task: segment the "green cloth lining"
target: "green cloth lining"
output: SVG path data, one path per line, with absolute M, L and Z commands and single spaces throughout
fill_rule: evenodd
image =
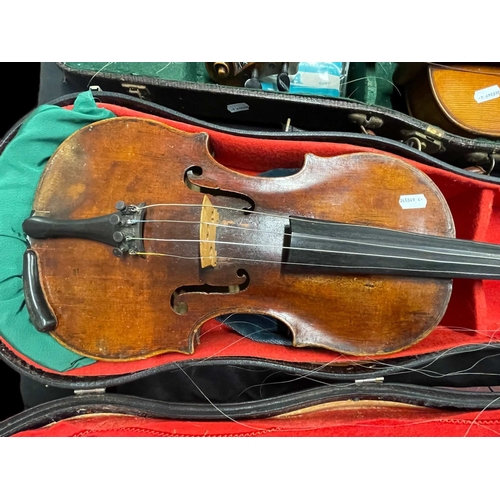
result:
M 0 192 L 2 203 L 0 222 L 0 331 L 3 338 L 16 350 L 34 362 L 47 368 L 60 372 L 94 363 L 95 361 L 72 352 L 62 346 L 50 335 L 38 332 L 30 322 L 24 299 L 22 278 L 23 264 L 23 256 L 26 249 L 26 242 L 22 227 L 23 221 L 30 215 L 35 191 L 46 163 L 63 141 L 80 128 L 100 120 L 115 117 L 111 111 L 97 107 L 91 91 L 79 95 L 72 110 L 62 108 L 52 105 L 43 105 L 34 110 L 23 124 L 15 137 L 6 147 L 0 158 Z

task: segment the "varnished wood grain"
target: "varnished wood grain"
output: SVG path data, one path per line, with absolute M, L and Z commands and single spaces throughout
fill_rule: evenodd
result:
M 221 227 L 217 229 L 217 266 L 201 268 L 199 258 L 199 224 L 147 222 L 144 236 L 155 239 L 195 240 L 191 243 L 145 241 L 145 252 L 170 254 L 177 257 L 141 256 L 114 257 L 110 247 L 99 243 L 73 239 L 35 240 L 32 245 L 39 257 L 42 287 L 59 323 L 53 334 L 65 346 L 86 356 L 109 360 L 138 359 L 169 351 L 194 352 L 196 330 L 209 318 L 233 312 L 263 313 L 278 318 L 291 328 L 296 346 L 316 346 L 352 354 L 383 354 L 403 349 L 427 335 L 444 315 L 451 291 L 451 280 L 355 275 L 333 276 L 307 270 L 290 272 L 281 265 L 283 234 L 288 216 L 300 216 L 454 237 L 454 224 L 442 194 L 427 176 L 404 162 L 384 155 L 364 153 L 325 158 L 307 155 L 303 169 L 292 176 L 278 178 L 248 177 L 221 166 L 208 153 L 206 135 L 184 133 L 155 122 L 130 118 L 119 118 L 99 122 L 76 133 L 60 147 L 46 168 L 34 201 L 35 212 L 59 219 L 94 217 L 112 212 L 116 201 L 197 205 L 193 206 L 160 206 L 147 209 L 147 220 L 168 219 L 199 222 L 203 193 L 188 189 L 184 181 L 187 169 L 195 165 L 197 174 L 189 179 L 208 195 L 219 214 Z M 426 208 L 405 210 L 398 204 L 401 195 L 424 194 L 428 202 Z M 254 213 L 223 208 L 247 208 L 250 200 L 255 204 Z M 230 287 L 227 293 L 216 287 Z
M 500 138 L 500 97 L 483 102 L 477 102 L 474 97 L 476 92 L 496 85 L 500 86 L 500 66 L 455 64 L 449 68 L 430 65 L 407 85 L 407 102 L 411 114 L 417 118 L 456 134 L 473 137 L 478 135 L 493 138 Z

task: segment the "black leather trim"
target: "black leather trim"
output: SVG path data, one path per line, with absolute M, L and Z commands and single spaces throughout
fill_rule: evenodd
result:
M 147 379 L 180 370 L 190 370 L 196 368 L 214 368 L 227 370 L 229 378 L 232 366 L 236 366 L 240 369 L 257 370 L 272 370 L 293 377 L 305 377 L 325 383 L 349 382 L 383 376 L 386 381 L 412 383 L 430 386 L 436 385 L 461 386 L 486 385 L 500 385 L 500 364 L 496 361 L 500 351 L 500 346 L 481 344 L 464 346 L 417 356 L 389 360 L 367 361 L 353 365 L 328 365 L 321 367 L 317 364 L 302 364 L 277 361 L 259 358 L 234 357 L 228 358 L 189 359 L 123 375 L 78 377 L 47 372 L 28 364 L 17 356 L 0 341 L 0 356 L 4 362 L 19 373 L 28 377 L 36 382 L 60 388 L 77 390 L 115 387 L 142 380 L 145 386 L 151 382 Z M 485 368 L 477 365 L 483 360 L 490 360 Z
M 436 388 L 424 388 L 412 385 L 394 384 L 377 384 L 355 385 L 331 386 L 245 403 L 213 405 L 208 403 L 195 405 L 170 403 L 163 403 L 139 397 L 108 394 L 86 394 L 68 397 L 42 404 L 3 421 L 0 425 L 0 437 L 6 437 L 25 430 L 36 429 L 61 420 L 77 416 L 107 413 L 137 416 L 150 418 L 198 421 L 219 421 L 267 418 L 318 405 L 340 401 L 379 401 L 396 402 L 425 407 L 454 410 L 475 411 L 500 408 L 500 396 L 496 393 L 482 393 Z

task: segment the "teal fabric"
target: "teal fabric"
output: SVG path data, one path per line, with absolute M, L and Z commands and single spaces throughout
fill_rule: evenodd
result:
M 22 230 L 22 223 L 30 214 L 35 191 L 46 162 L 65 139 L 82 127 L 100 120 L 115 117 L 110 111 L 98 108 L 90 91 L 78 95 L 72 111 L 52 105 L 42 105 L 34 111 L 23 124 L 16 136 L 8 145 L 0 157 L 0 194 L 1 204 L 0 227 L 0 331 L 3 338 L 15 349 L 38 364 L 50 369 L 61 372 L 93 363 L 91 359 L 85 358 L 66 349 L 48 334 L 38 332 L 31 324 L 25 304 L 22 283 L 23 256 L 26 249 L 25 236 Z

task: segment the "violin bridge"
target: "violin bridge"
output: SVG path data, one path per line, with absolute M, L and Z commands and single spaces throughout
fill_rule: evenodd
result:
M 205 195 L 203 199 L 200 220 L 200 255 L 201 269 L 210 266 L 215 267 L 217 262 L 217 253 L 215 248 L 216 234 L 216 224 L 219 220 L 219 214 L 215 207 L 211 203 L 208 197 Z

